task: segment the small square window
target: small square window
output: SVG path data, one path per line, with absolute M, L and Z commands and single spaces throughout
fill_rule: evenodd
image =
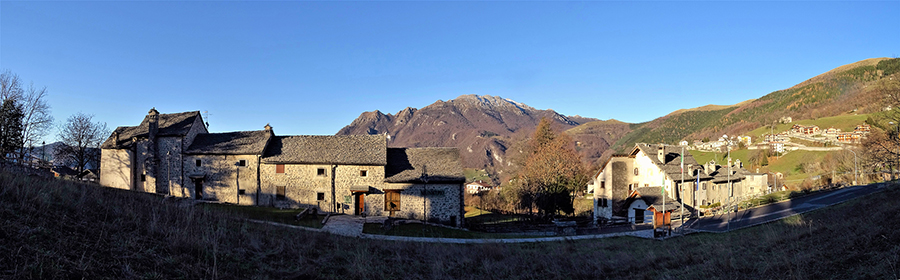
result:
M 238 166 L 246 166 L 247 164 L 246 160 L 241 160 L 238 162 Z
M 201 161 L 202 160 L 198 159 L 194 161 L 196 162 L 195 163 L 196 167 L 201 167 Z
M 141 183 L 142 182 L 146 181 L 146 174 L 141 174 L 140 179 Z
M 285 172 L 285 165 L 283 164 L 276 164 L 276 173 L 279 174 L 284 174 Z
M 317 195 L 317 201 L 324 201 L 325 199 L 325 193 L 323 192 L 318 192 Z
M 326 173 L 324 168 L 318 168 L 317 171 L 317 175 L 320 176 L 326 176 Z
M 244 195 L 246 193 L 245 190 L 246 189 L 239 189 L 238 192 L 239 195 Z
M 286 194 L 286 187 L 284 186 L 277 186 L 276 189 L 276 200 L 285 200 Z
M 367 170 L 360 170 L 360 177 L 367 177 Z

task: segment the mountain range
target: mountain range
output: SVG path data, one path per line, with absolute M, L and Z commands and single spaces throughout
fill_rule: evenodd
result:
M 627 123 L 615 120 L 601 120 L 577 116 L 566 116 L 551 110 L 540 110 L 512 100 L 496 96 L 463 95 L 448 101 L 441 100 L 420 109 L 408 107 L 394 114 L 385 114 L 377 110 L 363 113 L 349 125 L 341 129 L 336 135 L 387 134 L 389 138 L 388 146 L 409 147 L 442 146 L 459 148 L 464 167 L 488 170 L 496 175 L 511 165 L 507 152 L 519 141 L 528 137 L 542 117 L 551 120 L 554 129 L 568 132 L 585 161 L 595 165 L 613 153 L 623 151 L 638 143 L 675 143 L 681 140 L 713 139 L 724 134 L 737 135 L 774 122 L 786 116 L 797 120 L 833 116 L 849 113 L 870 113 L 882 110 L 877 104 L 878 97 L 872 86 L 882 79 L 900 78 L 900 58 L 873 58 L 842 66 L 802 82 L 790 88 L 769 93 L 759 98 L 732 105 L 711 105 L 679 110 L 645 123 Z

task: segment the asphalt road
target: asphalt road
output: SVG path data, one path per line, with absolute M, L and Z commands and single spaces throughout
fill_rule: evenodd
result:
M 707 232 L 723 232 L 752 226 L 776 220 L 843 202 L 879 191 L 877 183 L 870 185 L 854 186 L 828 191 L 823 191 L 790 200 L 727 214 L 705 217 L 685 223 L 685 227 L 693 230 Z

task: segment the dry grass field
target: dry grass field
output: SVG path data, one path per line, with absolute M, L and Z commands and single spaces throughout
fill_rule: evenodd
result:
M 896 218 L 900 205 L 894 202 L 900 193 L 897 187 L 840 205 L 769 224 L 727 234 L 696 234 L 662 241 L 628 238 L 524 244 L 455 245 L 394 242 L 349 238 L 247 222 L 235 218 L 235 212 L 195 206 L 174 199 L 58 180 L 0 173 L 0 279 L 285 279 L 583 279 L 587 278 L 670 279 L 900 279 L 900 219 Z

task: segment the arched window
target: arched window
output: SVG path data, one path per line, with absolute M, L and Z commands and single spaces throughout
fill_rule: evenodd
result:
M 634 168 L 634 174 L 635 176 L 639 175 L 639 168 Z

